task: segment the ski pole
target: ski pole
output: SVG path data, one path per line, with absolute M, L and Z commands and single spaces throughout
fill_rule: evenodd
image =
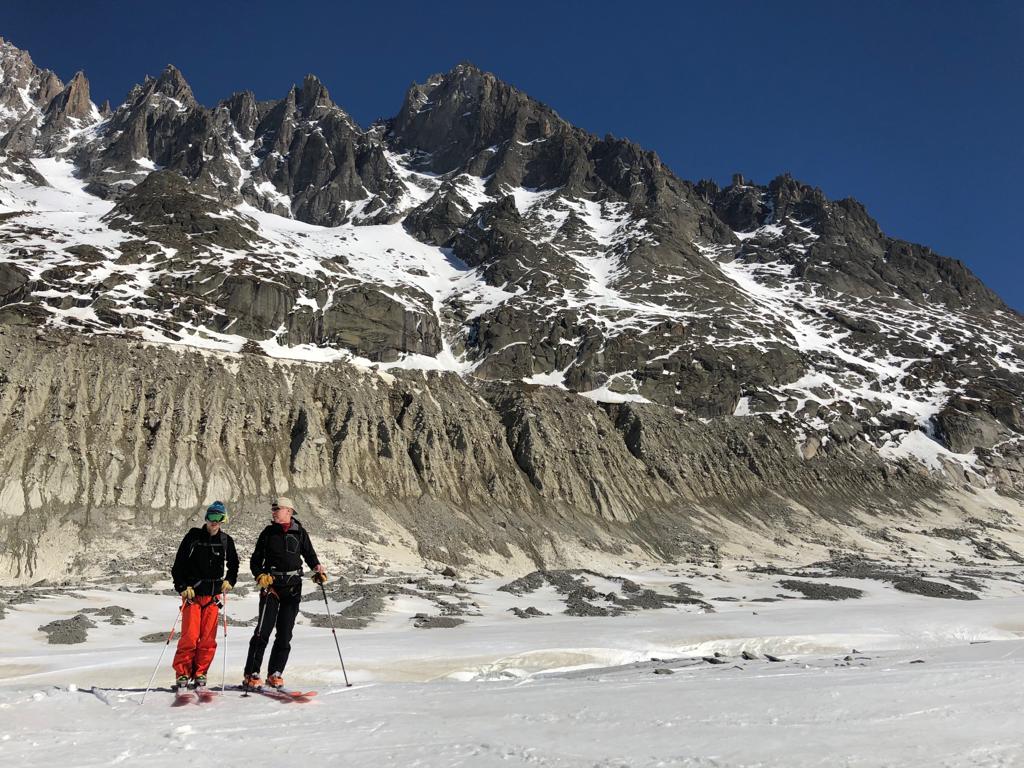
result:
M 227 594 L 225 591 L 222 595 L 222 608 L 223 630 L 223 644 L 224 646 L 222 656 L 222 694 L 226 689 L 226 668 L 227 646 L 227 634 L 228 630 L 227 615 Z
M 321 581 L 320 585 L 328 615 L 331 629 L 333 634 L 346 685 L 346 687 L 351 687 L 351 684 L 348 679 L 339 643 L 334 625 L 324 584 Z
M 149 691 L 152 687 L 156 674 L 160 667 L 162 660 L 176 629 L 178 621 L 182 614 L 185 603 L 183 598 L 176 616 L 167 640 L 162 650 L 157 664 L 153 672 L 148 685 L 140 702 L 140 706 L 142 706 Z

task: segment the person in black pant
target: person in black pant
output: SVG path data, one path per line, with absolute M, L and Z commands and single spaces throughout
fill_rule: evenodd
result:
M 294 623 L 299 610 L 302 582 L 302 560 L 314 571 L 313 580 L 317 583 L 326 583 L 327 575 L 314 550 L 308 534 L 294 515 L 294 502 L 281 496 L 272 503 L 272 523 L 261 532 L 250 560 L 250 569 L 261 589 L 259 619 L 250 643 L 244 671 L 243 688 L 258 688 L 261 684 L 259 675 L 264 653 L 272 631 L 277 630 L 269 661 L 267 684 L 279 688 L 284 686 L 283 672 L 288 660 Z

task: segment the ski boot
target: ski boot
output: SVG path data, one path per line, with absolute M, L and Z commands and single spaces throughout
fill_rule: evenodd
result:
M 243 690 L 259 690 L 262 686 L 262 682 L 258 674 L 246 674 L 242 683 Z
M 205 689 L 207 686 L 207 677 L 205 674 L 195 675 L 194 682 L 194 687 L 199 688 Z
M 176 679 L 174 686 L 173 686 L 176 691 L 181 692 L 188 690 L 190 680 L 187 675 L 179 675 Z
M 273 673 L 267 676 L 267 685 L 273 688 L 280 689 L 284 687 L 284 680 L 281 673 Z

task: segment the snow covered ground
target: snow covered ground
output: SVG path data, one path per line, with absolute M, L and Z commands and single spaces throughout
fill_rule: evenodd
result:
M 942 599 L 901 592 L 883 580 L 799 577 L 801 581 L 863 590 L 860 599 L 811 600 L 780 584 L 790 577 L 734 569 L 684 568 L 617 575 L 662 594 L 675 594 L 670 585 L 683 582 L 715 610 L 694 603 L 603 618 L 564 615 L 565 597 L 548 585 L 521 596 L 497 590 L 501 580 L 463 581 L 470 601 L 464 624 L 448 629 L 417 629 L 411 620 L 417 613 L 437 613 L 437 603 L 402 590 L 367 629 L 338 631 L 353 688 L 345 689 L 330 631 L 313 626 L 311 616 L 324 613 L 322 602 L 304 602 L 287 676 L 290 686 L 320 690 L 309 704 L 285 703 L 229 691 L 212 703 L 170 708 L 171 694 L 159 690 L 138 704 L 163 645 L 139 642 L 142 635 L 169 630 L 176 608 L 176 598 L 133 587 L 128 592 L 87 585 L 57 591 L 43 590 L 35 601 L 11 600 L 0 623 L 0 755 L 11 765 L 241 765 L 286 766 L 328 764 L 419 766 L 1010 766 L 1024 764 L 1019 696 L 1024 681 L 1024 569 L 1013 567 L 972 569 L 967 583 L 947 568 L 928 573 L 928 581 L 961 589 L 972 579 L 980 600 Z M 117 605 L 134 613 L 126 625 L 112 625 L 93 612 L 86 643 L 50 646 L 38 627 L 83 611 Z M 227 644 L 228 683 L 237 683 L 250 628 L 231 626 Z M 256 614 L 256 595 L 230 601 L 230 615 L 245 620 Z M 601 593 L 621 590 L 621 580 L 584 576 Z M 532 607 L 549 615 L 518 619 L 508 609 Z M 165 687 L 171 677 L 169 650 L 156 682 Z M 210 678 L 220 683 L 223 658 L 218 654 Z M 717 652 L 724 664 L 705 661 Z

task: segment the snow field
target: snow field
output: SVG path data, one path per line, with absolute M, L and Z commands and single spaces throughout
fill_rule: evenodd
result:
M 1024 594 L 1018 567 L 973 573 L 987 587 L 978 601 L 943 600 L 898 592 L 883 582 L 836 578 L 807 580 L 862 589 L 865 597 L 839 602 L 780 598 L 779 575 L 697 568 L 617 574 L 667 595 L 682 580 L 716 608 L 715 614 L 690 605 L 603 618 L 564 616 L 564 599 L 550 585 L 520 596 L 499 591 L 496 579 L 467 584 L 480 613 L 454 629 L 414 630 L 409 617 L 438 608 L 426 599 L 400 594 L 367 630 L 337 632 L 354 688 L 345 689 L 330 632 L 300 617 L 286 678 L 292 687 L 320 689 L 310 704 L 285 703 L 228 692 L 214 702 L 171 709 L 169 693 L 152 692 L 142 708 L 137 703 L 162 646 L 137 641 L 145 633 L 168 630 L 175 611 L 175 597 L 91 587 L 8 607 L 0 642 L 0 753 L 22 765 L 180 764 L 183 759 L 199 765 L 293 765 L 325 760 L 363 765 L 468 766 L 1012 766 L 1024 760 L 1017 701 L 1024 678 Z M 88 607 L 129 607 L 137 618 L 123 627 L 96 620 L 85 644 L 48 646 L 36 627 Z M 250 629 L 228 628 L 228 683 L 236 683 Z M 232 617 L 246 620 L 256 614 L 256 595 L 228 600 Z M 522 621 L 507 610 L 532 606 L 552 615 Z M 621 587 L 616 578 L 584 577 L 600 593 Z M 783 662 L 739 659 L 742 650 L 782 657 Z M 211 681 L 220 683 L 223 645 L 211 670 Z M 170 649 L 156 684 L 169 683 Z M 728 663 L 713 666 L 700 659 L 718 651 Z M 323 614 L 323 602 L 307 602 L 302 610 Z M 90 693 L 92 686 L 138 689 Z M 942 582 L 938 569 L 927 578 Z M 653 674 L 659 666 L 675 674 Z

